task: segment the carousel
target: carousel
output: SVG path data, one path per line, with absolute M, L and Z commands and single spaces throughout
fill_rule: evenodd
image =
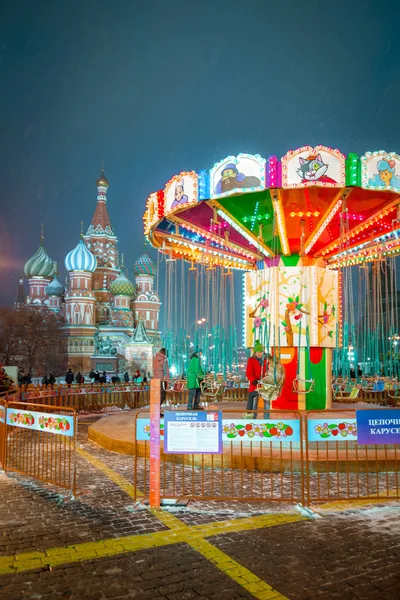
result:
M 314 148 L 307 146 L 288 152 L 281 158 L 244 154 L 228 157 L 214 165 L 209 171 L 183 171 L 171 178 L 163 189 L 148 196 L 144 220 L 145 236 L 165 262 L 165 337 L 177 378 L 185 372 L 191 344 L 203 346 L 208 377 L 203 393 L 221 395 L 221 386 L 234 385 L 238 366 L 234 286 L 236 272 L 243 272 L 243 322 L 245 346 L 252 348 L 256 338 L 285 370 L 273 404 L 274 408 L 300 410 L 323 409 L 331 407 L 332 397 L 356 396 L 357 389 L 382 385 L 382 377 L 391 380 L 392 393 L 397 396 L 398 356 L 397 352 L 398 332 L 396 257 L 400 250 L 400 223 L 398 209 L 400 198 L 400 157 L 393 152 L 377 151 L 358 156 L 320 145 Z M 184 386 L 175 380 L 170 385 Z

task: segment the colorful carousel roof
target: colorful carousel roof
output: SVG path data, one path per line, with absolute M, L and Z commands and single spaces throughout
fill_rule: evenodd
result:
M 81 271 L 94 272 L 97 266 L 97 262 L 96 258 L 88 249 L 85 244 L 83 240 L 81 239 L 77 246 L 71 251 L 67 255 L 65 259 L 65 267 L 68 272 L 73 271 Z
M 335 267 L 375 260 L 382 256 L 391 256 L 400 252 L 400 221 L 397 216 L 400 199 L 400 155 L 383 151 L 369 152 L 360 157 L 353 153 L 346 156 L 337 150 L 321 145 L 314 148 L 307 146 L 289 152 L 279 160 L 275 155 L 267 160 L 258 155 L 241 154 L 236 157 L 230 156 L 215 165 L 210 171 L 182 172 L 171 178 L 164 189 L 149 195 L 144 219 L 145 234 L 154 247 L 173 258 L 213 265 L 223 265 L 243 270 L 256 269 L 259 261 L 269 262 L 279 255 L 290 256 L 300 254 L 313 260 L 320 259 Z

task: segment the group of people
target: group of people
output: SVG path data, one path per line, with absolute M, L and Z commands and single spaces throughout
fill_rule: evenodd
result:
M 200 405 L 201 389 L 201 383 L 205 376 L 202 366 L 201 358 L 202 356 L 202 350 L 197 346 L 189 359 L 187 377 L 188 399 L 187 410 L 204 410 Z M 160 380 L 160 405 L 165 404 L 167 391 L 166 393 L 165 381 L 170 378 L 170 374 L 166 349 L 162 347 L 153 358 L 153 377 Z
M 92 369 L 88 376 L 90 383 L 110 383 L 117 384 L 121 383 L 121 377 L 117 374 L 113 375 L 107 374 L 105 370 L 101 373 L 97 370 Z M 79 370 L 75 376 L 71 369 L 69 369 L 65 377 L 65 381 L 69 387 L 75 382 L 79 385 L 83 385 L 85 381 L 85 378 Z M 140 371 L 136 370 L 132 378 L 132 382 L 137 383 L 147 383 L 147 378 L 145 374 L 142 378 Z M 123 376 L 124 383 L 130 383 L 130 378 L 129 373 L 126 371 Z
M 26 374 L 25 374 L 23 370 L 19 370 L 18 377 L 18 384 L 19 386 L 26 385 L 31 385 L 32 383 L 32 378 L 30 373 Z
M 53 386 L 56 382 L 56 379 L 54 375 L 50 372 L 49 374 L 45 373 L 42 379 L 42 385 L 49 385 Z
M 265 352 L 265 349 L 259 340 L 256 340 L 254 344 L 254 354 L 248 359 L 246 371 L 246 376 L 249 382 L 248 397 L 246 411 L 253 411 L 244 413 L 244 418 L 256 418 L 259 398 L 260 396 L 264 402 L 264 418 L 268 420 L 271 401 L 277 399 L 280 394 L 285 378 L 285 371 L 283 366 L 276 354 L 272 355 Z
M 249 382 L 247 406 L 244 418 L 256 418 L 259 396 L 264 400 L 264 418 L 269 418 L 270 403 L 279 396 L 285 379 L 285 371 L 283 366 L 276 354 L 272 355 L 266 352 L 260 341 L 256 340 L 254 346 L 254 353 L 247 361 L 246 376 Z M 202 365 L 202 350 L 197 346 L 189 359 L 187 378 L 188 398 L 187 410 L 204 410 L 200 405 L 201 389 L 201 383 L 205 377 Z M 170 374 L 166 349 L 162 348 L 155 355 L 153 361 L 153 369 L 154 377 L 160 380 L 160 407 L 166 402 L 166 390 L 165 381 L 170 378 Z

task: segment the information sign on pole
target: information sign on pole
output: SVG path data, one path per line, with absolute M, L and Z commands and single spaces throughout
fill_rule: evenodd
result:
M 204 454 L 218 454 L 222 453 L 222 413 L 219 411 L 187 411 L 183 412 L 175 411 L 166 411 L 164 418 L 164 452 L 168 453 L 191 454 L 197 453 Z

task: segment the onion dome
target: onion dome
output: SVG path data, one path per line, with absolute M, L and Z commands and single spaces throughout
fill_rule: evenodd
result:
M 133 269 L 135 276 L 142 275 L 148 275 L 155 276 L 156 272 L 156 266 L 154 262 L 146 252 L 135 262 Z
M 81 239 L 77 246 L 71 251 L 67 255 L 64 262 L 66 270 L 69 272 L 72 271 L 81 271 L 94 272 L 97 267 L 97 262 L 96 258 L 88 249 L 85 244 L 83 240 Z
M 30 278 L 37 277 L 50 278 L 54 275 L 55 269 L 53 260 L 49 257 L 41 242 L 41 244 L 38 249 L 32 257 L 25 263 L 24 270 L 26 277 Z
M 105 187 L 109 187 L 109 183 L 104 173 L 104 169 L 103 168 L 100 176 L 97 180 L 96 183 L 97 187 L 101 186 Z
M 56 271 L 52 280 L 46 288 L 45 287 L 45 292 L 47 296 L 62 296 L 64 292 L 64 287 L 58 279 Z
M 110 287 L 110 291 L 114 296 L 119 295 L 132 297 L 134 294 L 136 289 L 133 283 L 128 279 L 123 271 L 121 271 L 118 277 L 111 283 Z

